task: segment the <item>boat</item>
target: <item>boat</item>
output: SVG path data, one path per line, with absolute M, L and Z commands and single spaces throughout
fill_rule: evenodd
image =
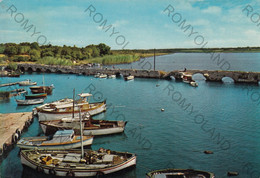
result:
M 122 121 L 117 121 L 99 120 L 95 120 L 90 117 L 86 119 L 85 118 L 82 122 L 83 130 L 83 135 L 95 135 L 93 136 L 102 135 L 106 135 L 120 133 L 124 132 L 125 127 L 127 123 L 128 122 Z M 39 123 L 45 135 L 50 135 L 54 133 L 58 130 L 73 129 L 77 134 L 80 133 L 79 120 L 80 119 L 74 118 L 75 119 L 67 118 L 62 118 L 64 119 L 53 121 L 40 121 Z
M 146 174 L 146 177 L 149 178 L 176 178 L 174 177 L 179 178 L 213 178 L 215 177 L 213 173 L 208 172 L 204 171 L 189 169 L 162 169 L 164 170 L 160 170 L 152 171 Z
M 99 78 L 107 78 L 107 74 L 101 74 L 100 73 Z
M 30 82 L 32 81 L 28 79 L 24 81 L 18 82 L 19 86 L 24 86 L 37 85 L 37 82 Z
M 31 92 L 34 94 L 43 93 L 47 93 L 48 95 L 52 94 L 52 93 L 54 86 L 52 85 L 50 86 L 34 86 L 30 87 Z
M 198 83 L 193 80 L 190 82 L 190 85 L 194 87 L 198 87 Z
M 83 113 L 87 112 L 91 115 L 95 115 L 100 113 L 106 111 L 106 101 L 94 103 L 89 103 L 90 97 L 93 95 L 89 93 L 81 93 L 83 94 L 79 94 L 80 98 L 80 99 L 75 101 L 75 103 L 79 103 L 77 107 L 74 107 L 73 100 L 70 100 L 70 102 L 66 102 L 62 103 L 63 102 L 57 102 L 46 104 L 37 108 L 37 112 L 39 120 L 40 121 L 44 121 L 57 120 L 61 119 L 65 117 L 71 117 L 74 110 L 74 113 L 75 117 L 79 117 L 79 107 Z
M 116 78 L 116 75 L 109 75 L 108 78 Z
M 18 141 L 17 146 L 23 149 L 44 149 L 48 150 L 59 149 L 70 149 L 79 148 L 81 145 L 81 139 L 80 135 L 75 135 L 74 131 L 72 130 L 58 130 L 54 135 L 50 136 L 29 137 L 22 138 Z M 83 146 L 88 146 L 92 144 L 93 140 L 93 136 L 83 136 Z
M 132 75 L 128 75 L 130 76 L 125 76 L 124 78 L 126 81 L 131 80 L 135 79 L 134 78 L 134 76 Z
M 40 104 L 44 102 L 44 99 L 42 98 L 38 98 L 40 99 L 35 99 L 21 100 L 16 100 L 18 106 L 19 105 L 29 105 Z
M 93 76 L 96 78 L 99 78 L 100 74 L 101 73 L 97 73 Z
M 59 176 L 66 177 L 64 176 L 79 177 L 84 177 L 99 176 L 116 172 L 132 166 L 136 165 L 136 155 L 132 153 L 115 151 L 112 151 L 108 149 L 101 148 L 98 150 L 86 150 L 83 152 L 80 150 L 25 150 L 21 150 L 20 155 L 22 164 L 42 173 Z
M 25 95 L 26 100 L 27 99 L 30 99 L 43 98 L 47 97 L 47 93 L 39 93 L 37 94 L 33 94 Z

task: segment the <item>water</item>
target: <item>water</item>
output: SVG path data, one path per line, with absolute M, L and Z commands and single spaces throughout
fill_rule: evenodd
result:
M 137 154 L 137 167 L 108 176 L 109 177 L 144 177 L 148 171 L 170 167 L 177 168 L 191 168 L 214 172 L 217 178 L 227 177 L 227 171 L 238 171 L 240 178 L 260 177 L 260 124 L 259 120 L 260 112 L 260 99 L 256 98 L 260 91 L 259 86 L 228 83 L 218 83 L 206 82 L 200 78 L 196 79 L 200 87 L 195 88 L 181 82 L 152 79 L 136 79 L 126 82 L 123 78 L 111 79 L 99 79 L 92 76 L 79 76 L 68 74 L 44 74 L 45 85 L 55 84 L 55 88 L 52 95 L 47 97 L 46 102 L 48 102 L 66 97 L 72 97 L 73 88 L 77 89 L 75 93 L 87 92 L 91 91 L 93 95 L 92 100 L 97 102 L 106 99 L 109 107 L 106 112 L 95 117 L 99 119 L 116 120 L 128 120 L 125 132 L 121 134 L 95 138 L 91 149 L 108 148 L 113 150 L 133 152 Z M 19 149 L 15 147 L 1 165 L 1 177 L 49 177 L 49 176 L 36 173 L 35 171 L 22 166 L 18 155 Z M 0 103 L 0 113 L 31 111 L 34 106 L 27 106 L 17 107 L 14 97 L 9 100 Z M 0 78 L 1 83 L 13 82 L 28 79 L 42 83 L 43 74 L 34 73 L 30 75 L 26 73 L 19 78 Z M 36 118 L 33 124 L 22 136 L 34 136 L 42 134 Z M 208 155 L 204 154 L 203 150 L 212 150 L 215 154 Z M 8 89 L 15 89 L 19 86 L 12 86 Z M 160 110 L 164 108 L 164 113 Z M 0 90 L 9 88 L 5 87 Z
M 208 70 L 222 70 L 245 71 L 249 71 L 260 72 L 260 53 L 217 53 L 211 56 L 211 53 L 177 53 L 161 56 L 156 56 L 156 70 L 170 71 L 175 70 L 182 70 L 185 68 L 189 69 Z M 154 61 L 153 57 L 149 57 L 140 60 L 131 64 L 126 64 L 114 65 L 118 68 L 129 69 L 140 69 L 153 70 L 154 66 Z M 218 58 L 214 59 L 219 54 L 220 58 L 218 63 Z M 107 66 L 110 67 L 112 66 Z

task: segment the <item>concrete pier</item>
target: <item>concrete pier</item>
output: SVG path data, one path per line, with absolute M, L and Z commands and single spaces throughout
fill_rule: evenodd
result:
M 32 112 L 19 112 L 21 113 L 16 113 L 0 114 L 0 136 L 1 134 L 0 141 L 0 156 L 1 156 L 9 151 L 9 148 L 18 141 L 20 137 L 22 132 L 28 128 L 31 124 L 33 120 L 32 116 Z

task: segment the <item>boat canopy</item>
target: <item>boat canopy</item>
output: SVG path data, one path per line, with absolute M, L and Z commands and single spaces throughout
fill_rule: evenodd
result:
M 93 95 L 89 93 L 82 93 L 77 95 L 81 96 L 80 97 L 84 98 L 85 97 L 89 97 Z
M 74 134 L 74 130 L 58 130 L 54 135 L 53 137 L 66 137 L 70 136 Z

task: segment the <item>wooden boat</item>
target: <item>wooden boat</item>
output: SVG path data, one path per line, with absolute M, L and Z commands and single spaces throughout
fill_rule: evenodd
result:
M 164 169 L 162 170 L 158 170 L 147 173 L 146 176 L 148 178 L 171 178 L 169 177 L 176 178 L 174 177 L 179 178 L 213 178 L 215 177 L 214 174 L 209 172 L 196 170 L 190 169 Z
M 91 150 L 87 150 L 83 152 L 83 154 L 81 150 L 21 150 L 20 156 L 22 164 L 42 173 L 59 176 L 85 177 L 96 176 L 113 173 L 135 165 L 136 165 L 136 155 L 131 153 L 125 152 L 112 151 L 101 148 L 97 151 Z
M 21 138 L 17 144 L 20 148 L 25 149 L 36 149 L 34 148 L 41 149 L 45 149 L 49 150 L 58 149 L 68 149 L 79 148 L 81 145 L 81 139 L 80 135 L 75 135 L 73 130 L 61 130 L 63 131 L 58 131 L 52 136 L 46 137 L 48 136 L 33 137 L 29 137 Z M 83 146 L 87 146 L 92 144 L 93 140 L 93 136 L 83 136 Z
M 36 86 L 30 87 L 32 93 L 34 94 L 43 93 L 47 93 L 48 95 L 52 94 L 52 93 L 54 86 L 52 85 L 50 86 Z
M 107 78 L 107 75 L 105 74 L 101 74 L 100 73 L 99 78 Z
M 124 78 L 126 81 L 131 80 L 135 79 L 134 78 L 134 76 L 130 75 L 129 76 L 125 76 Z
M 46 104 L 42 107 L 38 107 L 38 115 L 39 121 L 44 121 L 57 120 L 61 119 L 65 117 L 71 117 L 74 110 L 74 113 L 75 117 L 79 117 L 79 106 L 81 110 L 81 112 L 87 112 L 91 115 L 95 115 L 105 111 L 106 109 L 106 101 L 94 103 L 89 103 L 90 98 L 93 94 L 85 93 L 81 93 L 83 94 L 79 94 L 80 98 L 81 99 L 74 101 L 79 105 L 75 107 L 74 108 L 73 101 L 72 99 L 71 102 L 57 103 L 57 102 Z
M 29 79 L 24 81 L 18 82 L 19 86 L 24 86 L 37 85 L 37 82 L 31 82 L 31 79 L 30 81 Z
M 37 93 L 39 94 L 35 94 L 25 95 L 26 100 L 27 99 L 33 99 L 40 98 L 44 98 L 48 95 L 45 93 Z
M 125 127 L 127 123 L 128 122 L 121 121 L 117 121 L 99 120 L 95 120 L 90 117 L 90 118 L 85 119 L 82 121 L 83 129 L 83 135 L 95 135 L 93 136 L 100 135 L 106 135 L 120 133 L 124 132 Z M 58 130 L 71 129 L 73 129 L 77 134 L 80 133 L 79 120 L 80 119 L 66 119 L 68 118 L 54 121 L 42 121 L 39 123 L 45 135 L 50 135 L 54 133 Z
M 22 100 L 16 100 L 17 104 L 20 105 L 30 105 L 39 104 L 44 102 L 44 99 L 42 98 L 38 98 L 40 99 L 36 99 Z

